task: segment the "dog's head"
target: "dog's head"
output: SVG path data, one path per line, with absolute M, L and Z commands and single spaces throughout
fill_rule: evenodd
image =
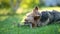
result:
M 40 16 L 38 11 L 38 7 L 36 7 L 32 10 L 34 11 L 28 15 L 27 16 L 25 19 L 24 25 L 25 24 L 35 23 L 33 22 L 36 21 L 40 18 Z

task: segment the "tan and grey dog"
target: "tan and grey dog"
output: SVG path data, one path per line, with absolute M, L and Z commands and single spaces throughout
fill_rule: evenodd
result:
M 32 12 L 27 14 L 25 20 L 24 24 L 25 22 L 25 26 L 26 24 L 30 25 L 31 28 L 34 27 L 38 26 L 37 25 L 40 21 L 40 12 L 38 12 L 38 7 L 35 7 Z
M 50 24 L 54 22 L 60 21 L 60 12 L 55 11 L 57 10 L 49 11 L 42 11 L 41 14 L 38 10 L 38 7 L 35 7 L 33 11 L 33 12 L 27 14 L 25 20 L 24 24 L 26 25 L 30 25 L 31 29 L 32 27 L 43 26 Z

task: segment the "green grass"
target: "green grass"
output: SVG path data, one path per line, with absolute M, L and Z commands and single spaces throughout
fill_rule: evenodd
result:
M 59 29 L 60 28 L 59 25 L 53 24 L 55 25 L 50 25 L 42 27 L 38 27 L 30 29 L 31 28 L 21 28 L 21 32 L 18 33 L 23 34 L 60 34 Z M 23 29 L 23 30 L 22 31 L 22 29 Z
M 24 24 L 22 23 L 24 18 L 25 18 L 26 13 L 30 12 L 32 10 L 22 10 L 25 11 L 18 15 L 10 15 L 0 16 L 0 34 L 60 34 L 60 24 L 53 24 L 41 27 L 37 27 L 33 28 L 32 29 L 27 26 L 24 26 L 18 27 L 17 24 L 20 23 Z M 42 10 L 46 9 L 44 10 L 52 10 L 53 9 L 60 11 L 59 8 L 60 9 L 59 7 L 51 7 L 53 8 L 50 7 L 48 8 L 41 8 Z M 2 11 L 1 15 L 3 12 L 3 15 L 5 10 L 6 12 L 6 10 L 1 9 L 1 13 Z M 7 11 L 7 12 L 8 12 L 9 11 Z M 58 8 L 58 9 L 57 9 L 57 8 Z

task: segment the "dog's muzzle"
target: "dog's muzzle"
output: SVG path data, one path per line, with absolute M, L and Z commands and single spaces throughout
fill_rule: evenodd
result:
M 24 25 L 28 25 L 32 23 L 33 22 L 24 22 Z

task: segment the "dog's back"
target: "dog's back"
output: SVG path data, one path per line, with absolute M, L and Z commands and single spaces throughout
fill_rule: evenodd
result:
M 40 20 L 41 22 L 40 21 L 41 25 L 45 25 L 49 24 L 60 21 L 60 12 L 54 10 L 52 11 L 47 11 L 41 12 L 42 15 Z
M 54 16 L 54 21 L 60 21 L 60 12 L 53 10 L 52 12 Z

